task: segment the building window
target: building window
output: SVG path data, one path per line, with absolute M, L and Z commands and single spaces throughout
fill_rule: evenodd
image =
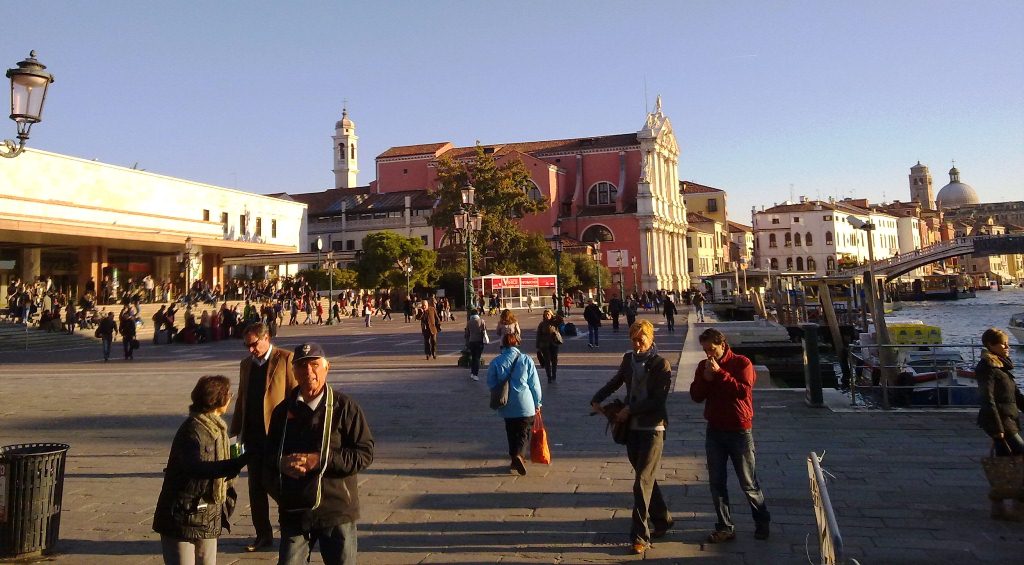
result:
M 686 236 L 686 245 L 687 249 L 691 249 L 692 247 L 692 243 L 691 236 Z
M 800 223 L 801 221 L 800 217 L 793 217 L 792 219 L 792 223 Z
M 600 225 L 592 225 L 584 230 L 580 238 L 581 241 L 585 243 L 604 242 L 614 241 L 615 238 L 610 230 L 604 226 Z
M 276 239 L 277 235 L 277 223 L 276 219 L 272 219 L 271 222 L 271 237 Z
M 692 274 L 694 270 L 693 263 L 693 259 L 688 257 L 687 262 L 688 272 Z
M 591 187 L 588 193 L 587 201 L 588 205 L 595 206 L 614 204 L 617 194 L 617 188 L 610 183 L 601 181 Z
M 340 158 L 343 162 L 344 161 L 346 156 L 345 145 L 346 144 L 343 143 L 339 144 L 339 150 Z
M 833 235 L 831 231 L 826 231 L 825 236 L 825 244 L 829 246 L 833 245 Z
M 210 210 L 206 209 L 205 208 L 202 212 L 202 217 L 203 221 L 210 221 Z
M 262 236 L 262 219 L 259 217 L 256 218 L 255 227 L 255 236 L 260 237 Z
M 787 247 L 791 247 L 792 245 L 792 237 L 791 233 L 788 232 L 784 234 L 784 246 Z
M 420 237 L 421 241 L 424 246 L 428 245 L 428 236 L 424 235 L 421 235 Z
M 525 190 L 527 197 L 531 200 L 537 202 L 542 201 L 544 198 L 538 186 L 531 180 L 529 186 Z
M 356 148 L 355 144 L 351 144 L 350 147 L 350 158 L 353 160 L 357 159 L 356 158 Z
M 832 220 L 832 216 L 830 215 L 824 215 L 823 218 L 824 221 L 830 221 Z
M 355 241 L 353 240 L 347 240 L 345 243 L 345 248 L 348 252 L 349 251 L 355 250 Z
M 816 271 L 816 263 L 813 257 L 808 257 L 807 260 L 807 270 L 810 271 Z
M 246 214 L 241 214 L 239 218 L 239 230 L 240 234 L 245 234 L 247 230 Z
M 833 273 L 836 269 L 836 264 L 834 256 L 829 255 L 826 260 L 826 269 L 828 273 Z
M 769 247 L 771 248 L 775 248 L 777 247 L 777 243 L 776 234 L 772 233 L 773 234 L 769 234 Z
M 710 212 L 717 212 L 717 199 L 715 198 L 709 198 L 707 201 L 707 211 Z
M 786 270 L 788 271 L 792 271 L 793 269 L 793 257 L 792 259 L 791 257 L 786 259 Z
M 229 216 L 227 212 L 221 212 L 221 222 L 224 234 L 227 234 L 229 229 L 228 224 L 229 220 Z
M 770 269 L 778 270 L 779 268 L 778 258 L 771 258 L 770 263 Z
M 799 232 L 794 235 L 794 245 L 797 246 L 801 246 L 801 235 Z
M 803 257 L 797 257 L 796 260 L 796 267 L 798 271 L 803 271 L 804 267 L 804 262 Z
M 771 221 L 772 224 L 779 224 L 780 222 L 779 218 L 775 217 L 777 218 L 772 218 Z
M 812 246 L 812 233 L 808 232 L 805 237 L 805 245 L 808 246 Z
M 340 241 L 332 241 L 331 244 L 331 250 L 334 251 L 343 251 L 344 242 L 339 240 Z

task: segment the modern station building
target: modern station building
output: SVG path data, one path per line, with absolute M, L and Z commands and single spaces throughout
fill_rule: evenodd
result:
M 241 255 L 298 252 L 306 246 L 306 204 L 285 199 L 250 193 L 28 148 L 16 158 L 0 159 L 0 298 L 6 299 L 7 285 L 14 277 L 26 281 L 48 276 L 57 288 L 78 296 L 92 278 L 98 285 L 106 276 L 122 285 L 149 275 L 158 283 L 171 282 L 180 287 L 199 278 L 215 286 L 236 274 L 225 271 L 224 259 Z M 272 265 L 269 270 L 286 268 Z

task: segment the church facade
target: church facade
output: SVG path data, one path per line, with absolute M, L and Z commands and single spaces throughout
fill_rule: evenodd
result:
M 522 229 L 551 237 L 553 224 L 558 221 L 565 245 L 601 243 L 599 261 L 610 269 L 616 279 L 608 282 L 608 292 L 614 293 L 620 282 L 625 292 L 688 288 L 692 285 L 687 271 L 686 208 L 679 186 L 679 147 L 670 119 L 664 114 L 659 96 L 654 112 L 650 112 L 637 132 L 591 137 L 481 145 L 500 163 L 508 159 L 520 159 L 531 174 L 530 196 L 548 202 L 547 210 L 520 220 Z M 437 183 L 436 164 L 443 156 L 458 161 L 473 159 L 476 147 L 456 147 L 445 141 L 427 144 L 395 146 L 375 157 L 376 180 L 368 184 L 369 196 L 420 191 L 428 194 Z M 346 112 L 336 126 L 334 138 L 335 180 L 339 188 L 356 188 L 358 167 L 358 140 L 354 126 Z M 441 238 L 439 229 L 431 240 L 435 247 Z

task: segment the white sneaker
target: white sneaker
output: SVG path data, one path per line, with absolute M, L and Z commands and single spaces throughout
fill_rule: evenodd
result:
M 476 375 L 472 375 L 471 373 L 470 378 L 470 379 L 474 381 L 478 381 L 480 380 L 478 376 Z

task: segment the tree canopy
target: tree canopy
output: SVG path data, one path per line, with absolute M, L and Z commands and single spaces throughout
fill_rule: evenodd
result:
M 381 231 L 367 235 L 362 241 L 362 252 L 357 262 L 356 269 L 359 286 L 363 288 L 405 288 L 406 280 L 403 264 L 407 259 L 412 268 L 410 279 L 410 286 L 428 285 L 435 272 L 436 252 L 425 247 L 419 238 L 411 238 L 389 231 Z

